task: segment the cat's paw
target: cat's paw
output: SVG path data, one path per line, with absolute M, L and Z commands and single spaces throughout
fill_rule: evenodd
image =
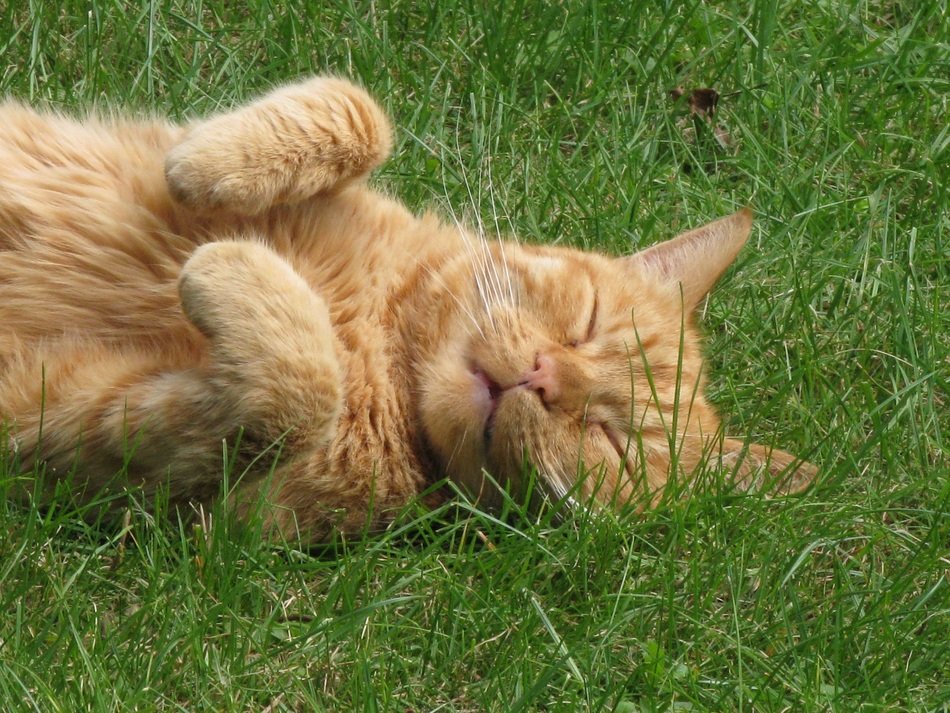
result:
M 368 174 L 388 156 L 392 145 L 391 129 L 386 115 L 364 90 L 346 81 L 329 78 L 319 78 L 280 88 L 246 107 L 200 122 L 190 128 L 166 156 L 165 173 L 170 193 L 177 201 L 199 212 L 223 210 L 244 215 L 257 215 L 277 204 L 298 202 Z
M 264 245 L 250 241 L 212 242 L 197 249 L 182 268 L 178 286 L 184 315 L 210 340 L 211 367 L 222 389 L 233 390 L 235 400 L 253 411 L 257 432 L 274 439 L 293 433 L 293 438 L 324 442 L 332 433 L 342 405 L 342 375 L 335 349 L 335 340 L 326 304 L 285 260 Z
M 220 241 L 206 244 L 198 248 L 184 264 L 179 279 L 179 291 L 182 307 L 187 317 L 202 333 L 213 339 L 221 335 L 247 331 L 271 331 L 277 326 L 269 323 L 288 321 L 295 312 L 311 308 L 316 297 L 305 282 L 286 261 L 264 245 L 251 241 Z
M 334 352 L 334 339 L 326 303 L 286 261 L 265 245 L 248 240 L 213 242 L 198 248 L 184 264 L 179 280 L 179 291 L 182 308 L 188 319 L 212 341 L 214 353 L 225 362 L 238 365 L 251 365 L 269 360 L 291 362 L 298 358 L 317 362 Z

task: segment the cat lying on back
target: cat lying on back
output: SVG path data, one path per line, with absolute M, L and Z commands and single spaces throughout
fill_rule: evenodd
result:
M 727 468 L 742 483 L 765 477 L 787 492 L 806 486 L 815 469 L 785 452 L 721 437 L 719 418 L 705 399 L 700 342 L 691 312 L 744 245 L 751 227 L 746 210 L 628 257 L 614 258 L 567 249 L 485 241 L 428 214 L 421 217 L 365 186 L 365 178 L 391 151 L 391 130 L 385 115 L 362 90 L 343 80 L 319 78 L 278 89 L 244 108 L 183 127 L 159 121 L 72 120 L 9 103 L 0 105 L 0 422 L 6 422 L 23 471 L 41 458 L 49 482 L 70 471 L 80 499 L 129 482 L 151 491 L 166 487 L 173 504 L 204 503 L 221 493 L 223 449 L 241 439 L 235 474 L 247 470 L 240 495 L 270 483 L 268 518 L 285 533 L 313 539 L 384 524 L 398 508 L 445 475 L 488 503 L 498 491 L 486 474 L 515 489 L 533 464 L 541 487 L 553 496 L 615 504 L 656 496 L 674 472 L 686 477 L 706 463 Z M 276 445 L 282 450 L 273 479 L 265 481 Z

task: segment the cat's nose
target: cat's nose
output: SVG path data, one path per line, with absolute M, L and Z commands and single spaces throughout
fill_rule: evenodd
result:
M 548 355 L 539 352 L 535 358 L 533 368 L 524 373 L 517 385 L 535 390 L 546 406 L 556 401 L 560 395 L 560 388 L 558 380 L 557 365 L 555 359 Z

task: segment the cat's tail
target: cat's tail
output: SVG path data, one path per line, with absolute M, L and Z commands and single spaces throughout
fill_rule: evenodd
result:
M 171 193 L 176 200 L 197 212 L 225 211 L 241 215 L 259 215 L 275 205 L 301 202 L 315 195 L 334 190 L 366 176 L 388 156 L 392 147 L 392 131 L 385 113 L 363 89 L 345 80 L 320 77 L 279 88 L 247 106 L 193 124 L 166 157 L 165 172 Z

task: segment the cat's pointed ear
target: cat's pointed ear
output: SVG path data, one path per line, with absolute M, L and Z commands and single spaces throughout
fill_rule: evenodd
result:
M 729 471 L 738 487 L 745 490 L 758 490 L 762 489 L 779 494 L 790 494 L 803 491 L 812 483 L 817 474 L 817 468 L 813 464 L 785 451 L 754 443 L 745 443 L 735 439 L 723 438 L 719 461 L 721 466 Z
M 692 309 L 707 294 L 721 275 L 733 261 L 749 237 L 752 223 L 752 211 L 746 208 L 734 214 L 720 219 L 634 254 L 626 259 L 659 276 L 661 280 L 681 284 L 685 308 Z

